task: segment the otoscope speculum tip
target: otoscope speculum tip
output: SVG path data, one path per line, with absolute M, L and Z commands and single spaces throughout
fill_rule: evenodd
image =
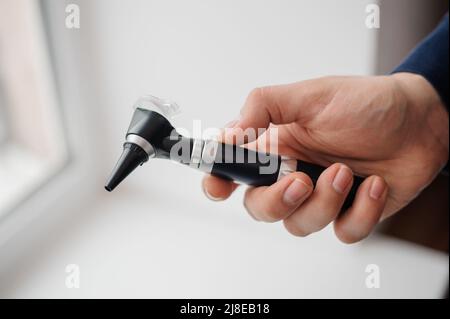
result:
M 117 163 L 112 172 L 110 177 L 105 186 L 105 189 L 110 192 L 116 188 L 134 169 L 140 165 L 148 160 L 148 154 L 139 146 L 135 144 L 131 143 L 125 143 L 123 151 Z

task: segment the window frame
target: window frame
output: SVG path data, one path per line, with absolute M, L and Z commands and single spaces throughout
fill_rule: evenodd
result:
M 31 226 L 36 227 L 48 227 L 56 219 L 74 212 L 80 209 L 80 203 L 89 202 L 93 197 L 98 185 L 95 181 L 96 168 L 92 160 L 93 143 L 90 142 L 90 127 L 86 120 L 89 116 L 89 106 L 92 100 L 88 97 L 89 84 L 83 82 L 79 58 L 76 53 L 83 41 L 75 31 L 65 28 L 64 22 L 66 1 L 57 2 L 41 0 L 34 3 L 42 28 L 44 41 L 49 56 L 50 73 L 55 89 L 57 102 L 60 106 L 62 127 L 64 131 L 64 138 L 67 149 L 67 155 L 64 162 L 44 181 L 32 191 L 20 202 L 0 217 L 0 245 L 19 235 L 22 240 L 33 240 L 28 230 Z
M 53 71 L 50 64 L 50 58 L 39 3 L 21 0 L 8 1 L 3 3 L 7 10 L 1 12 L 3 22 L 2 37 L 1 64 L 0 68 L 2 79 L 3 96 L 2 110 L 8 119 L 3 122 L 8 125 L 8 137 L 0 147 L 0 219 L 11 211 L 24 199 L 54 176 L 68 161 L 64 125 L 61 117 Z M 15 31 L 9 33 L 10 28 Z

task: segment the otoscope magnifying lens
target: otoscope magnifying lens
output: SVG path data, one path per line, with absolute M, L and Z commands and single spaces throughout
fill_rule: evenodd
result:
M 150 95 L 146 95 L 139 98 L 133 106 L 134 109 L 139 108 L 147 109 L 148 110 L 157 112 L 169 119 L 173 118 L 176 115 L 180 113 L 180 108 L 178 104 L 172 101 L 163 99 Z

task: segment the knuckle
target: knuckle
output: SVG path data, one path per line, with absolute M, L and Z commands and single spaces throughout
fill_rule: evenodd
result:
M 267 89 L 266 89 L 263 87 L 259 87 L 251 90 L 248 96 L 247 100 L 253 105 L 262 103 L 266 98 Z
M 340 227 L 336 227 L 335 225 L 335 233 L 338 239 L 342 242 L 346 244 L 353 244 L 358 242 L 362 240 L 368 236 L 370 234 L 360 234 L 356 235 L 352 232 L 346 231 Z
M 282 219 L 283 218 L 283 214 L 279 213 L 277 210 L 273 209 L 273 210 L 269 209 L 257 210 L 249 208 L 249 204 L 244 202 L 244 206 L 248 213 L 252 215 L 259 220 L 267 222 L 276 222 Z
M 283 214 L 275 207 L 275 205 L 268 204 L 264 205 L 263 203 L 264 208 L 260 209 L 256 212 L 252 212 L 256 214 L 260 217 L 260 219 L 266 222 L 275 222 L 280 220 L 283 218 Z M 260 205 L 262 204 L 257 204 Z
M 342 235 L 337 235 L 338 238 L 342 243 L 347 244 L 352 244 L 356 243 L 364 238 L 358 238 L 346 235 L 347 234 L 340 234 Z
M 319 230 L 326 226 L 338 216 L 340 209 L 340 205 L 336 205 L 327 207 L 323 204 L 322 207 L 318 207 L 315 211 L 313 215 L 310 217 L 313 219 L 312 222 L 315 225 L 317 225 L 317 230 Z
M 276 202 L 265 201 L 260 198 L 260 196 L 255 196 L 256 194 L 251 193 L 254 188 L 251 187 L 247 189 L 244 196 L 244 200 L 243 205 L 247 212 L 252 215 L 256 218 L 262 221 L 269 222 L 274 222 L 278 221 L 282 219 L 284 215 L 278 208 Z
M 264 219 L 268 222 L 275 222 L 281 220 L 284 216 L 285 215 L 275 208 L 273 208 L 269 207 L 268 209 L 264 209 L 261 213 L 264 217 Z
M 288 219 L 283 221 L 284 226 L 289 233 L 297 237 L 305 237 L 309 235 L 311 233 L 310 232 L 303 228 L 297 223 L 293 220 L 292 219 Z
M 249 216 L 255 220 L 256 221 L 262 221 L 260 217 L 253 212 L 248 207 L 247 202 L 245 199 L 243 202 L 243 205 L 245 209 Z

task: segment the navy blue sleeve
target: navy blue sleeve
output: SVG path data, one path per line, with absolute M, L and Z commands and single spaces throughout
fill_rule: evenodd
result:
M 437 28 L 422 41 L 392 73 L 404 72 L 408 72 L 422 75 L 425 78 L 431 83 L 438 93 L 448 110 L 449 104 L 449 17 L 447 13 Z

